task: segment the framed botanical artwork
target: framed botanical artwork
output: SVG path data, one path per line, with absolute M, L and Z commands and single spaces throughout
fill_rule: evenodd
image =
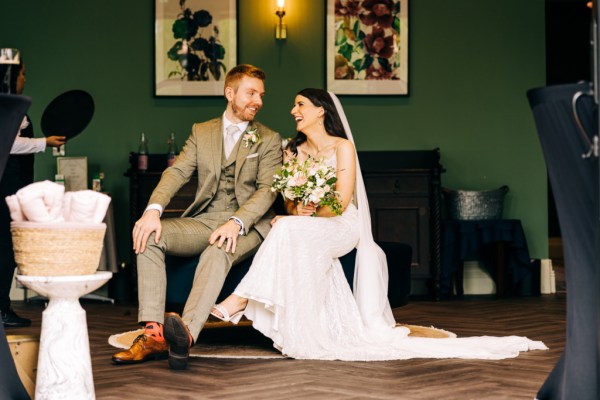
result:
M 326 41 L 327 58 L 326 72 L 327 88 L 334 93 L 344 95 L 408 95 L 408 0 L 327 0 Z
M 223 96 L 225 73 L 237 64 L 237 5 L 236 0 L 155 0 L 155 96 Z

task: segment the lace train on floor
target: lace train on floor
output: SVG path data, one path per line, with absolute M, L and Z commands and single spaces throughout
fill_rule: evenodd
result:
M 369 329 L 364 325 L 338 258 L 356 246 L 358 240 L 356 208 L 351 204 L 341 217 L 321 218 L 288 216 L 277 221 L 256 255 L 252 267 L 235 291 L 237 295 L 250 299 L 244 315 L 252 321 L 255 328 L 273 340 L 274 344 L 283 354 L 292 358 L 357 361 L 368 361 L 425 358 L 499 359 L 515 357 L 522 351 L 548 349 L 543 343 L 516 336 L 496 337 L 489 336 L 441 339 L 409 337 L 409 331 L 406 327 Z

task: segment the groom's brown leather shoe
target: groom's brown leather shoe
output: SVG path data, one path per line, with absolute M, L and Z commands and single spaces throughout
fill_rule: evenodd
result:
M 165 321 L 163 327 L 164 337 L 169 343 L 169 352 L 168 361 L 170 369 L 178 370 L 182 370 L 187 368 L 188 361 L 191 344 L 190 342 L 191 338 L 190 332 L 185 323 L 177 313 L 167 313 L 165 316 Z
M 117 364 L 130 364 L 139 363 L 151 360 L 155 360 L 166 359 L 168 356 L 169 346 L 166 341 L 160 342 L 155 341 L 152 337 L 141 333 L 133 342 L 132 346 L 127 350 L 116 353 L 112 356 L 112 361 Z

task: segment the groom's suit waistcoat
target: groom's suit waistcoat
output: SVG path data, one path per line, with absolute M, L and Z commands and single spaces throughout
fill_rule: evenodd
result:
M 233 214 L 239 207 L 235 192 L 235 173 L 237 153 L 240 146 L 241 140 L 238 140 L 231 153 L 229 158 L 227 159 L 224 152 L 222 152 L 222 159 L 221 172 L 217 190 L 214 197 L 208 206 L 205 212 L 220 212 Z
M 163 173 L 160 181 L 150 197 L 149 204 L 158 204 L 165 208 L 180 188 L 193 177 L 193 173 L 197 171 L 198 185 L 194 201 L 181 217 L 195 217 L 204 212 L 229 211 L 243 222 L 247 232 L 254 227 L 264 238 L 270 229 L 270 219 L 274 216 L 270 208 L 276 196 L 270 189 L 273 177 L 282 160 L 281 141 L 280 135 L 254 120 L 248 128 L 256 128 L 260 138 L 259 142 L 248 146 L 242 144 L 242 136 L 233 150 L 228 160 L 224 160 L 222 118 L 217 118 L 206 122 L 194 124 L 190 135 L 172 167 L 166 169 Z M 228 199 L 232 194 L 239 207 L 235 210 L 226 208 Z

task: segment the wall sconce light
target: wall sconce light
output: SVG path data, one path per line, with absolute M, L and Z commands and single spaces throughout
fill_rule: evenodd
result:
M 283 23 L 283 18 L 285 14 L 284 5 L 284 0 L 277 0 L 277 6 L 278 4 L 277 10 L 275 14 L 279 17 L 279 22 L 276 28 L 275 36 L 276 40 L 283 40 L 287 39 L 287 28 L 285 23 Z

